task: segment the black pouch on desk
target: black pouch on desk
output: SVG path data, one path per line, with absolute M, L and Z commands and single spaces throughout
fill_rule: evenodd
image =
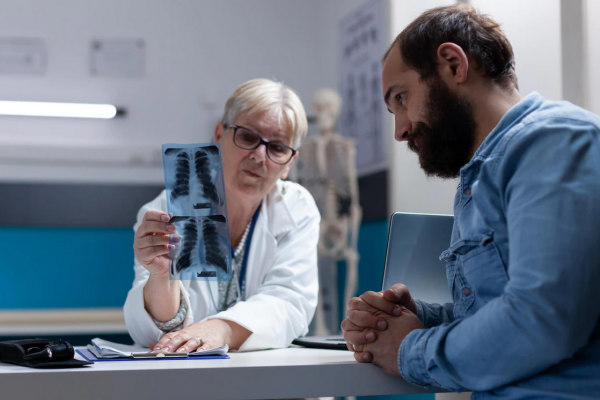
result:
M 0 361 L 4 362 L 32 368 L 68 368 L 79 367 L 92 364 L 92 362 L 78 360 L 74 359 L 74 349 L 67 341 L 56 341 L 45 339 L 24 339 L 26 340 L 5 341 L 0 343 Z

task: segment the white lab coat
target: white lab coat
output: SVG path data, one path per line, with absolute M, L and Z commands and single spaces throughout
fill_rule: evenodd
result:
M 276 185 L 264 198 L 252 238 L 246 273 L 245 300 L 224 311 L 217 313 L 216 306 L 219 293 L 217 282 L 199 281 L 180 281 L 184 299 L 189 306 L 183 327 L 203 320 L 215 318 L 233 321 L 253 333 L 238 350 L 245 351 L 272 348 L 286 348 L 297 337 L 307 334 L 309 324 L 313 317 L 317 303 L 318 293 L 317 248 L 319 233 L 320 214 L 311 195 L 301 186 L 292 182 L 278 180 Z M 133 286 L 129 292 L 124 307 L 125 320 L 129 333 L 136 343 L 146 345 L 156 342 L 165 334 L 156 327 L 144 305 L 143 290 L 150 273 L 135 259 L 135 276 Z M 142 207 L 138 214 L 134 231 L 138 228 L 146 212 L 150 210 L 167 211 L 166 196 L 164 190 L 156 199 Z

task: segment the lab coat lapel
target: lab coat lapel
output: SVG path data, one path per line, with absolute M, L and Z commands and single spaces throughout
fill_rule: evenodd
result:
M 265 267 L 273 263 L 276 249 L 276 242 L 275 238 L 268 228 L 267 221 L 266 211 L 263 206 L 260 213 L 254 230 L 248 258 L 248 266 L 247 270 L 245 295 L 246 299 L 256 293 L 257 289 L 260 285 L 264 273 Z
M 294 228 L 295 223 L 281 194 L 281 189 L 286 183 L 279 181 L 277 185 L 266 197 L 263 201 L 255 229 L 250 247 L 246 280 L 246 299 L 255 293 L 262 282 L 266 271 L 273 265 L 277 249 L 277 238 Z

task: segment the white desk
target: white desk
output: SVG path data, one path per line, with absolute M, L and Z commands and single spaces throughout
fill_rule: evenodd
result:
M 187 400 L 198 399 L 214 400 L 219 399 L 279 399 L 288 398 L 432 393 L 413 386 L 401 379 L 388 376 L 373 364 L 357 364 L 351 353 L 346 351 L 297 348 L 282 349 L 245 353 L 230 353 L 230 360 L 98 362 L 86 368 L 55 370 L 38 370 L 0 363 L 0 398 L 5 399 L 45 400 L 96 399 L 158 400 L 173 399 Z

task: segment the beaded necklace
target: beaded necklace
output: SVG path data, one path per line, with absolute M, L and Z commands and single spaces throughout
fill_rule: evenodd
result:
M 250 220 L 244 232 L 239 244 L 238 245 L 234 252 L 234 258 L 237 259 L 240 254 L 244 251 L 245 245 L 250 229 L 252 222 L 252 220 Z

